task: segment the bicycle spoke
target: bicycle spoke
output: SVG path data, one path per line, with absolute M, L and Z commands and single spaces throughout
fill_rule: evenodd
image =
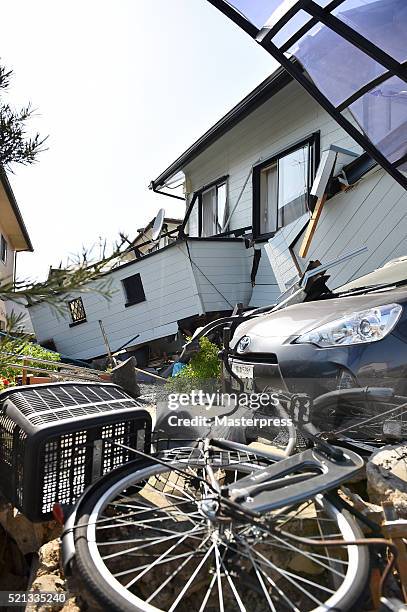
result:
M 171 534 L 171 535 L 179 533 L 179 531 L 175 530 L 168 529 L 166 528 L 148 525 L 144 525 L 144 529 L 161 532 Z M 195 528 L 191 530 L 193 532 Z
M 259 561 L 258 563 L 260 567 L 259 568 L 262 573 L 267 577 L 271 584 L 275 586 L 280 595 L 288 602 L 295 612 L 301 612 L 284 594 L 278 587 L 276 583 L 272 580 L 261 566 L 272 564 L 264 561 Z M 250 559 L 248 555 L 244 553 L 240 550 L 233 547 L 230 547 L 232 551 L 246 558 Z M 296 582 L 291 581 L 293 585 L 297 587 Z M 306 591 L 300 588 L 301 591 L 307 594 Z M 278 568 L 275 569 L 279 572 Z
M 207 602 L 208 602 L 214 586 L 217 580 L 217 576 L 215 573 L 212 578 L 208 588 L 206 592 L 202 603 L 200 607 L 198 612 L 202 612 L 205 610 Z
M 186 558 L 170 576 L 146 599 L 147 603 L 151 602 L 162 590 L 166 586 L 172 581 L 175 577 L 189 562 L 195 555 L 194 551 L 190 556 Z M 207 539 L 206 539 L 199 545 L 198 550 L 206 543 Z
M 94 568 L 116 594 L 116 600 L 134 602 L 135 609 L 172 612 L 187 611 L 192 607 L 199 612 L 216 609 L 220 612 L 246 612 L 256 609 L 274 612 L 310 612 L 318 607 L 328 610 L 331 597 L 340 589 L 345 593 L 352 589 L 353 582 L 344 580 L 349 574 L 353 578 L 361 554 L 355 546 L 345 548 L 353 552 L 351 556 L 327 547 L 321 540 L 332 538 L 344 539 L 346 533 L 353 533 L 349 518 L 338 520 L 339 514 L 328 500 L 321 496 L 303 502 L 291 503 L 262 516 L 261 520 L 246 519 L 244 512 L 234 512 L 233 507 L 221 504 L 221 514 L 213 515 L 208 501 L 214 497 L 213 487 L 238 483 L 240 478 L 264 468 L 266 462 L 255 464 L 245 457 L 246 464 L 232 461 L 231 453 L 222 451 L 215 457 L 209 456 L 209 468 L 205 468 L 205 455 L 199 465 L 188 465 L 187 453 L 183 472 L 153 464 L 149 470 L 140 470 L 139 480 L 129 478 L 129 472 L 121 481 L 105 486 L 105 502 L 102 497 L 95 513 L 88 509 L 89 523 L 89 549 L 94 558 L 99 557 L 101 563 Z M 307 534 L 306 541 L 297 540 L 293 534 Z
M 252 542 L 252 546 L 259 544 L 266 544 L 273 548 L 276 548 L 282 550 L 287 550 L 287 546 L 281 544 L 277 544 L 274 540 L 266 538 L 259 538 L 259 540 Z M 348 565 L 348 562 L 340 559 L 335 559 L 330 556 L 326 556 L 316 553 L 308 551 L 309 556 L 323 559 L 344 565 Z M 342 534 L 337 534 L 341 537 L 342 537 Z
M 220 612 L 224 612 L 224 602 L 223 597 L 222 580 L 219 560 L 217 556 L 215 556 L 216 566 L 216 570 L 217 586 L 218 590 L 219 610 Z
M 224 564 L 223 560 L 221 557 L 219 549 L 215 543 L 215 553 L 220 564 L 221 565 L 227 579 L 230 587 L 235 597 L 237 603 L 241 612 L 246 612 L 246 608 L 243 604 L 231 577 L 229 572 Z
M 278 541 L 284 546 L 310 559 L 310 553 L 309 553 L 286 541 L 285 541 L 273 534 L 272 533 L 272 538 L 274 538 Z M 321 561 L 314 559 L 313 562 L 327 569 L 336 574 L 342 578 L 344 577 L 344 574 L 334 569 Z M 280 532 L 284 535 L 291 535 L 284 532 Z
M 302 577 L 298 574 L 294 574 L 277 566 L 270 561 L 265 558 L 262 554 L 255 550 L 252 551 L 263 560 L 263 563 L 269 566 L 280 574 L 311 599 L 320 606 L 324 602 L 322 602 L 300 586 L 295 580 L 303 582 L 310 585 L 319 590 L 324 591 L 332 595 L 335 591 L 324 586 Z
M 127 584 L 126 583 L 126 588 L 130 588 L 132 586 L 143 576 L 150 570 L 157 565 L 171 553 L 178 546 L 187 539 L 188 535 L 184 535 L 178 542 L 173 545 L 155 560 L 152 564 L 148 564 L 142 571 Z M 129 569 L 127 571 L 116 574 L 116 577 L 129 573 Z M 174 558 L 171 559 L 174 560 Z
M 102 557 L 103 560 L 111 559 L 123 555 L 123 554 L 136 552 L 143 549 L 174 539 L 181 534 L 177 534 L 172 536 L 166 536 L 160 539 L 155 539 L 151 541 L 140 546 L 134 547 L 127 549 L 122 550 Z M 199 533 L 205 531 L 202 529 L 195 532 L 195 533 Z M 112 542 L 109 544 L 114 544 L 117 542 Z M 200 539 L 198 538 L 190 538 L 193 539 Z M 140 541 L 146 541 L 141 539 Z
M 215 546 L 213 543 L 201 561 L 198 565 L 181 591 L 167 612 L 173 612 L 182 598 L 185 593 L 188 589 L 195 577 L 199 572 L 203 566 L 206 562 L 209 556 L 212 552 Z M 223 612 L 223 607 L 221 611 Z
M 117 515 L 110 517 L 105 517 L 100 519 L 93 524 L 97 525 L 96 529 L 99 530 L 105 529 L 109 529 L 122 526 L 124 524 L 137 524 L 137 521 L 133 523 L 133 522 L 124 521 L 118 524 L 109 525 L 105 525 L 99 526 L 99 523 L 103 523 L 114 520 L 118 520 L 128 518 L 132 518 L 141 514 L 145 514 L 146 511 L 162 512 L 171 518 L 171 514 L 167 514 L 166 510 L 169 508 L 177 509 L 183 505 L 189 505 L 192 503 L 189 501 L 182 501 L 184 502 L 169 505 L 165 507 L 153 506 L 145 506 L 145 509 L 136 512 L 132 512 L 127 514 Z
M 181 559 L 185 559 L 189 555 L 195 556 L 199 556 L 197 549 L 191 553 L 191 551 L 185 552 L 187 553 L 182 553 L 168 557 L 159 560 L 156 555 L 154 560 L 158 562 L 153 566 L 155 567 L 160 565 L 164 565 L 173 561 L 177 561 Z M 137 570 L 149 570 L 153 564 L 150 562 L 125 571 L 113 575 L 117 578 L 126 575 L 133 573 Z M 149 557 L 153 557 L 150 554 Z M 144 573 L 148 573 L 147 571 Z
M 274 582 L 270 576 L 260 567 L 259 566 L 259 571 L 263 574 L 266 579 L 271 585 L 278 593 L 284 600 L 294 612 L 301 612 L 299 609 L 287 596 L 278 586 L 276 582 Z
M 262 589 L 266 598 L 270 608 L 273 612 L 277 612 L 275 607 L 272 601 L 265 585 L 258 568 L 256 562 L 255 562 L 249 546 L 248 546 L 246 542 L 243 542 L 253 566 L 256 575 Z

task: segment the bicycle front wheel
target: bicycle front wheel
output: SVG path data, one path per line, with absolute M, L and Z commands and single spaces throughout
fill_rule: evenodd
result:
M 187 459 L 181 454 L 171 465 L 165 466 L 154 461 L 138 462 L 103 478 L 78 510 L 75 540 L 77 568 L 87 587 L 104 608 L 124 612 L 167 612 L 240 611 L 261 612 L 269 610 L 305 612 L 332 609 L 349 610 L 360 595 L 367 579 L 368 557 L 366 547 L 352 545 L 336 548 L 325 546 L 321 541 L 342 538 L 349 543 L 362 536 L 357 524 L 349 514 L 339 510 L 322 495 L 301 503 L 265 514 L 263 525 L 254 524 L 244 516 L 221 518 L 214 516 L 214 496 L 208 496 L 201 479 L 205 473 L 203 460 L 191 457 Z M 213 455 L 211 465 L 218 484 L 229 483 L 260 468 L 252 455 L 220 452 Z M 300 543 L 289 535 L 308 537 L 315 545 Z M 175 471 L 176 466 L 188 471 L 188 476 Z

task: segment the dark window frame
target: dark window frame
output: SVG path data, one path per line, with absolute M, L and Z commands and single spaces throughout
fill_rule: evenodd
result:
M 8 252 L 8 243 L 6 239 L 2 233 L 0 236 L 0 259 L 3 264 L 7 264 Z M 3 255 L 4 252 L 4 257 Z
M 140 272 L 132 275 L 125 278 L 121 279 L 122 286 L 126 300 L 125 305 L 126 308 L 147 301 L 142 280 Z M 138 293 L 141 289 L 140 297 L 131 297 L 126 286 L 126 281 L 128 281 L 135 278 L 139 281 L 139 285 L 137 289 Z
M 215 187 L 218 188 L 217 189 L 223 185 L 226 185 L 226 211 L 227 211 L 229 195 L 228 191 L 229 185 L 228 186 L 229 175 L 224 175 L 206 185 L 205 185 L 196 191 L 196 200 L 194 206 L 198 206 L 198 237 L 202 237 L 203 222 L 202 205 L 202 197 L 205 192 Z M 219 235 L 219 232 L 212 235 L 215 236 Z M 218 217 L 216 220 L 216 224 L 218 224 Z
M 261 175 L 263 170 L 293 152 L 307 145 L 309 146 L 309 161 L 307 181 L 307 207 L 312 212 L 314 202 L 314 198 L 310 195 L 310 191 L 320 160 L 320 132 L 316 131 L 310 135 L 277 152 L 270 157 L 253 167 L 252 184 L 252 207 L 253 229 L 253 238 L 261 240 L 266 240 L 274 236 L 283 226 L 278 226 L 278 214 L 277 215 L 276 231 L 265 233 L 261 233 L 261 221 L 260 217 L 261 203 Z M 278 203 L 276 200 L 276 214 L 278 211 Z
M 86 311 L 83 302 L 82 297 L 78 297 L 68 301 L 68 307 L 69 313 L 71 317 L 71 324 L 70 322 L 69 327 L 74 327 L 81 324 L 86 323 L 87 321 Z M 74 315 L 73 308 L 70 306 L 77 302 L 80 302 L 80 307 L 83 312 L 83 318 L 77 319 L 74 318 Z

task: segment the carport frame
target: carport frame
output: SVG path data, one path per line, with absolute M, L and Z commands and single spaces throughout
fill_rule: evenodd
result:
M 268 22 L 264 27 L 259 29 L 242 14 L 225 0 L 209 0 L 207 1 L 232 20 L 255 40 L 275 59 L 283 66 L 286 70 L 320 105 L 365 151 L 407 191 L 407 179 L 397 167 L 407 161 L 407 154 L 392 164 L 369 139 L 342 115 L 345 103 L 353 102 L 375 86 L 390 77 L 396 76 L 407 83 L 407 62 L 401 63 L 360 34 L 345 24 L 329 12 L 342 4 L 346 0 L 332 0 L 324 9 L 312 0 L 297 0 L 277 22 L 273 23 Z M 344 102 L 336 107 L 329 100 L 303 72 L 299 64 L 286 57 L 284 53 L 287 49 L 287 45 L 295 42 L 317 23 L 324 24 L 348 42 L 386 68 L 385 74 L 371 81 L 356 92 Z M 271 40 L 291 18 L 297 14 L 301 9 L 310 15 L 310 21 L 302 27 L 279 49 Z

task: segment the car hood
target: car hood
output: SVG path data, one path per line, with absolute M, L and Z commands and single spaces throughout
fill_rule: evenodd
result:
M 264 314 L 241 324 L 236 330 L 230 345 L 233 350 L 244 334 L 251 337 L 250 352 L 264 352 L 265 348 L 264 342 L 269 338 L 273 345 L 285 343 L 314 328 L 355 312 L 386 304 L 407 302 L 407 288 L 402 289 L 384 290 L 377 292 L 355 296 L 337 298 L 296 304 L 272 313 Z

